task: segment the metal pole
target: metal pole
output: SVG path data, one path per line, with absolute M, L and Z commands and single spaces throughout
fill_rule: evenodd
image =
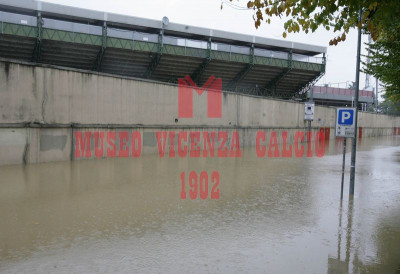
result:
M 343 154 L 342 169 L 341 187 L 341 193 L 340 198 L 342 201 L 343 197 L 344 180 L 345 166 L 345 160 L 346 148 L 347 138 L 344 138 Z
M 349 218 L 347 218 L 346 245 L 346 256 L 345 261 L 347 264 L 347 268 L 349 268 L 350 257 L 351 253 L 352 231 L 353 212 L 354 208 L 354 201 L 353 197 L 350 197 L 348 205 L 347 216 Z
M 358 38 L 357 53 L 356 72 L 355 95 L 355 99 L 354 104 L 356 109 L 355 112 L 355 132 L 354 137 L 352 141 L 351 162 L 350 173 L 350 181 L 349 194 L 351 197 L 354 196 L 355 176 L 356 154 L 357 135 L 358 127 L 358 109 L 359 89 L 360 67 L 360 62 L 361 40 L 361 28 L 358 28 Z M 359 14 L 359 22 L 361 22 L 362 11 L 360 7 Z
M 375 93 L 376 101 L 375 107 L 377 113 L 378 111 L 378 103 L 379 105 L 378 96 L 378 78 L 376 78 L 376 89 Z
M 309 102 L 312 103 L 313 101 L 313 87 L 310 88 L 309 98 Z M 308 122 L 308 133 L 309 131 L 311 135 L 311 125 L 312 121 L 310 119 Z
M 342 228 L 342 215 L 343 209 L 342 202 L 343 202 L 341 199 L 340 204 L 339 218 L 338 235 L 338 259 L 340 262 L 341 248 L 341 244 Z

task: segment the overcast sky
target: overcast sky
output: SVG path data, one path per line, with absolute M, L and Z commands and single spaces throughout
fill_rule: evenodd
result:
M 284 39 L 282 36 L 284 19 L 274 18 L 270 25 L 264 23 L 259 29 L 255 29 L 252 17 L 254 11 L 248 10 L 240 10 L 232 8 L 225 4 L 221 11 L 221 0 L 150 0 L 146 1 L 140 0 L 84 0 L 45 0 L 49 2 L 96 10 L 159 20 L 164 16 L 167 16 L 171 22 L 240 33 L 278 39 Z M 315 33 L 309 34 L 300 33 L 296 34 L 288 34 L 286 40 L 312 44 L 328 47 L 327 60 L 327 72 L 318 84 L 336 83 L 350 81 L 355 81 L 357 34 L 356 30 L 352 30 L 347 36 L 347 40 L 341 43 L 337 46 L 329 46 L 329 40 L 338 35 L 324 29 L 319 29 Z M 242 1 L 233 0 L 233 4 L 244 7 L 248 1 Z M 359 88 L 364 88 L 365 82 L 365 75 L 361 74 L 360 79 L 361 83 Z M 370 81 L 371 85 L 375 86 L 375 79 L 370 76 Z M 363 42 L 367 42 L 368 37 L 363 35 Z M 364 46 L 362 54 L 366 54 Z M 343 83 L 341 87 L 345 87 Z

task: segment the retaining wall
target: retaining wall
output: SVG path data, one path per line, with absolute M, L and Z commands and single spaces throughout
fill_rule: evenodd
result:
M 303 119 L 304 113 L 304 104 L 295 102 L 276 100 L 224 92 L 222 98 L 222 118 L 207 118 L 207 97 L 194 94 L 193 99 L 194 111 L 193 118 L 178 119 L 178 89 L 177 85 L 70 69 L 51 66 L 39 66 L 34 64 L 10 62 L 5 60 L 0 60 L 0 165 L 7 164 L 33 163 L 74 159 L 74 132 L 78 130 L 94 131 L 102 129 L 118 131 L 124 130 L 128 131 L 139 130 L 142 134 L 143 153 L 152 153 L 156 151 L 155 132 L 161 130 L 195 130 L 206 131 L 235 130 L 239 132 L 241 145 L 254 145 L 256 130 L 277 130 L 279 135 L 281 131 L 306 130 L 306 124 Z M 359 122 L 363 137 L 389 135 L 395 134 L 400 126 L 400 117 L 396 117 L 359 112 Z M 334 138 L 336 108 L 316 106 L 315 111 L 315 119 L 312 125 L 314 132 L 324 128 L 330 128 L 330 138 Z

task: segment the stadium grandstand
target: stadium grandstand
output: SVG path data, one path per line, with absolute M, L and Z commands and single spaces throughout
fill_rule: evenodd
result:
M 222 78 L 224 90 L 271 97 L 301 100 L 306 100 L 308 91 L 325 72 L 326 64 L 325 57 L 326 47 L 305 44 L 279 40 L 171 23 L 166 17 L 159 21 L 77 8 L 44 2 L 21 0 L 0 0 L 0 54 L 1 58 L 87 70 L 127 77 L 144 78 L 157 81 L 177 83 L 177 79 L 189 74 L 198 85 L 202 85 L 212 75 Z

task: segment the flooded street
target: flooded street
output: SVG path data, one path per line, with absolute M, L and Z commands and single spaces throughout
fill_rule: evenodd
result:
M 358 145 L 355 193 L 354 201 L 348 199 L 350 156 L 347 152 L 344 198 L 340 204 L 340 189 L 342 154 L 342 142 L 331 142 L 325 156 L 321 158 L 257 158 L 254 148 L 245 148 L 241 158 L 161 158 L 156 155 L 146 155 L 139 158 L 86 160 L 40 164 L 4 166 L 0 168 L 0 273 L 80 273 L 103 272 L 136 273 L 354 273 L 396 273 L 400 268 L 400 135 L 375 138 L 364 138 Z M 181 173 L 193 171 L 219 172 L 220 199 L 181 199 Z

